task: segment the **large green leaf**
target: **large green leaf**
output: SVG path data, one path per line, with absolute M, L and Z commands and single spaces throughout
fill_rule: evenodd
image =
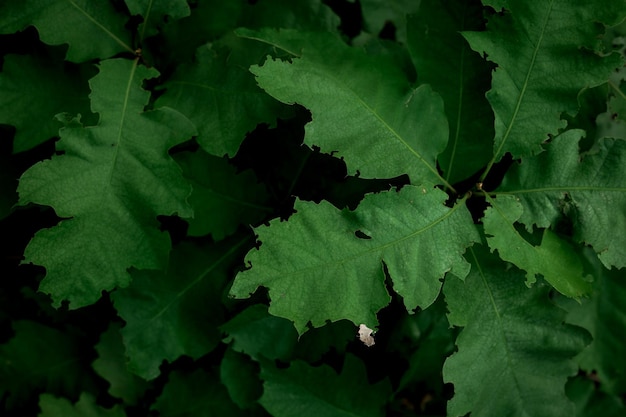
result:
M 247 69 L 251 65 L 261 62 L 270 49 L 258 47 L 258 43 L 236 38 L 230 38 L 217 44 L 208 44 L 198 48 L 195 63 L 181 65 L 164 85 L 167 90 L 157 101 L 157 105 L 169 106 L 178 110 L 189 117 L 196 125 L 199 134 L 197 139 L 199 144 L 209 153 L 218 156 L 228 155 L 233 156 L 237 151 L 246 134 L 254 129 L 260 123 L 274 124 L 277 116 L 288 117 L 291 113 L 290 109 L 266 94 L 255 83 L 254 78 Z
M 143 18 L 143 22 L 139 25 L 139 42 L 149 36 L 154 35 L 159 27 L 166 23 L 166 17 L 175 20 L 188 16 L 191 12 L 186 0 L 124 0 L 131 14 L 135 15 L 139 15 Z
M 22 0 L 18 1 L 0 1 L 0 34 L 9 34 L 22 30 L 31 25 L 36 27 L 43 42 L 52 45 L 69 44 L 67 59 L 73 62 L 82 62 L 96 58 L 108 58 L 121 52 L 134 52 L 131 41 L 131 34 L 124 26 L 128 18 L 116 11 L 111 1 L 105 0 Z
M 68 334 L 32 321 L 16 320 L 12 325 L 15 335 L 7 343 L 0 345 L 0 396 L 9 409 L 16 405 L 22 405 L 26 402 L 33 400 L 32 396 L 38 392 L 45 392 L 73 397 L 77 397 L 81 390 L 93 389 L 94 385 L 90 375 L 86 371 L 90 353 L 80 346 L 77 339 Z
M 402 69 L 388 56 L 369 56 L 362 50 L 348 46 L 335 36 L 328 34 L 268 30 L 259 32 L 239 30 L 238 34 L 266 42 L 295 57 L 289 62 L 269 58 L 262 66 L 251 67 L 259 85 L 271 95 L 284 103 L 299 103 L 311 111 L 313 121 L 306 125 L 305 144 L 320 146 L 322 152 L 330 153 L 336 151 L 338 156 L 345 157 L 350 173 L 360 172 L 364 177 L 391 178 L 407 173 L 414 184 L 429 182 L 446 184 L 436 169 L 436 157 L 445 147 L 449 135 L 441 98 L 426 85 L 415 88 L 410 87 Z
M 121 405 L 114 405 L 111 409 L 107 409 L 101 406 L 96 404 L 96 400 L 92 394 L 83 393 L 78 401 L 73 405 L 68 399 L 62 398 L 57 398 L 49 394 L 42 394 L 39 400 L 39 404 L 41 411 L 37 417 L 124 417 L 127 415 Z
M 75 67 L 69 67 L 60 61 L 39 56 L 21 55 L 6 55 L 0 75 L 0 122 L 15 126 L 16 130 L 14 141 L 13 152 L 26 151 L 57 135 L 62 125 L 54 116 L 58 113 L 66 112 L 74 114 L 79 112 L 84 116 L 90 115 L 87 78 Z M 38 122 L 33 124 L 33 118 L 37 118 Z
M 541 275 L 558 291 L 570 297 L 578 297 L 590 293 L 591 289 L 590 279 L 583 273 L 583 265 L 572 245 L 549 229 L 544 229 L 541 244 L 535 246 L 521 235 L 514 225 L 523 212 L 523 208 L 515 196 L 504 195 L 494 199 L 490 199 L 491 206 L 486 212 L 483 220 L 485 232 L 490 248 L 497 251 L 502 259 L 511 262 L 520 268 L 527 271 L 527 281 L 529 285 L 535 282 L 537 275 Z
M 554 224 L 563 214 L 571 218 L 575 239 L 593 246 L 599 257 L 607 268 L 614 266 L 621 268 L 626 266 L 626 234 L 613 232 L 617 230 L 626 230 L 626 177 L 623 170 L 626 165 L 626 141 L 613 139 L 601 139 L 590 153 L 580 156 L 577 146 L 583 132 L 577 130 L 565 132 L 553 140 L 547 147 L 547 151 L 531 158 L 525 158 L 521 164 L 513 166 L 498 189 L 498 194 L 503 193 L 516 195 L 525 210 L 519 220 L 530 228 L 535 224 L 541 227 L 547 227 Z
M 536 285 L 529 289 L 524 284 L 524 277 L 521 272 L 510 269 L 494 255 L 488 253 L 486 249 L 475 246 L 468 257 L 472 262 L 472 269 L 464 283 L 453 277 L 447 279 L 444 288 L 451 324 L 465 327 L 457 339 L 458 351 L 446 360 L 443 371 L 445 380 L 454 384 L 454 396 L 448 405 L 448 417 L 463 416 L 471 412 L 472 417 L 497 416 L 569 417 L 573 415 L 573 405 L 565 395 L 564 386 L 568 378 L 577 372 L 577 367 L 571 358 L 583 349 L 588 337 L 582 329 L 564 323 L 565 312 L 550 302 L 547 285 Z
M 244 244 L 249 241 L 248 237 L 240 238 L 235 242 L 226 241 L 219 245 L 201 247 L 190 244 L 180 244 L 171 252 L 169 268 L 166 272 L 156 271 L 134 271 L 132 283 L 127 287 L 116 291 L 112 296 L 116 309 L 127 324 L 122 330 L 127 355 L 129 359 L 128 367 L 131 371 L 148 380 L 159 376 L 159 367 L 164 359 L 171 362 L 184 354 L 196 359 L 214 349 L 221 339 L 221 334 L 217 327 L 223 320 L 222 295 L 227 277 L 226 273 L 233 258 Z
M 484 27 L 482 6 L 478 0 L 454 0 L 450 1 L 432 0 L 421 0 L 418 13 L 408 17 L 408 47 L 420 81 L 430 84 L 443 98 L 445 105 L 445 110 L 450 126 L 450 137 L 446 149 L 440 156 L 438 161 L 446 180 L 454 183 L 467 178 L 487 164 L 491 155 L 493 132 L 493 114 L 490 106 L 485 97 L 485 92 L 489 89 L 491 66 L 484 61 L 481 56 L 471 50 L 466 41 L 459 32 L 466 30 L 480 30 Z
M 441 287 L 441 280 L 446 272 L 452 270 L 459 276 L 466 276 L 469 266 L 462 257 L 464 249 L 479 238 L 469 213 L 462 202 L 450 209 L 443 204 L 447 197 L 441 190 L 429 187 L 406 186 L 400 191 L 368 195 L 354 212 L 347 210 L 340 211 L 325 201 L 318 205 L 301 201 L 296 203 L 297 212 L 286 222 L 276 220 L 255 230 L 262 244 L 259 251 L 253 251 L 246 258 L 252 268 L 239 274 L 230 292 L 238 297 L 247 297 L 260 286 L 268 287 L 271 300 L 270 313 L 291 319 L 299 333 L 304 333 L 309 320 L 314 327 L 320 327 L 328 320 L 348 319 L 357 325 L 364 323 L 373 329 L 377 322 L 375 313 L 390 301 L 385 286 L 384 262 L 393 282 L 394 290 L 403 297 L 406 308 L 412 310 L 417 307 L 425 308 L 436 299 Z
M 185 117 L 168 108 L 143 113 L 149 94 L 140 87 L 144 79 L 156 76 L 157 72 L 137 65 L 137 61 L 110 60 L 101 62 L 99 74 L 90 81 L 92 109 L 100 114 L 98 126 L 84 128 L 74 119 L 61 131 L 61 138 L 56 147 L 61 154 L 33 166 L 21 177 L 18 189 L 21 204 L 34 203 L 53 207 L 62 220 L 57 226 L 39 231 L 25 250 L 25 262 L 45 266 L 47 274 L 39 289 L 51 294 L 56 307 L 64 300 L 69 300 L 71 309 L 94 303 L 101 295 L 102 290 L 110 290 L 117 286 L 125 286 L 131 281 L 126 268 L 159 269 L 165 267 L 170 244 L 168 236 L 158 229 L 157 215 L 172 215 L 191 216 L 186 200 L 191 187 L 185 182 L 177 165 L 167 153 L 169 148 L 193 135 L 194 129 Z
M 310 417 L 345 417 L 354 416 L 367 417 L 384 416 L 383 407 L 391 391 L 388 382 L 384 380 L 374 385 L 368 382 L 363 364 L 353 356 L 347 355 L 341 373 L 337 374 L 334 370 L 326 365 L 313 367 L 301 361 L 293 361 L 288 369 L 278 369 L 268 364 L 262 367 L 261 376 L 264 380 L 264 389 L 263 394 L 259 401 L 261 405 L 275 417 L 289 417 L 293 416 Z
M 491 15 L 486 32 L 465 32 L 464 35 L 473 49 L 497 64 L 492 81 L 492 89 L 486 94 L 495 114 L 495 137 L 493 161 L 498 161 L 507 151 L 516 157 L 540 153 L 542 142 L 565 126 L 565 121 L 560 119 L 561 113 L 575 114 L 578 108 L 577 95 L 583 88 L 600 84 L 606 81 L 611 71 L 621 65 L 622 59 L 617 53 L 603 58 L 588 49 L 596 47 L 602 28 L 596 21 L 620 21 L 626 14 L 624 1 L 607 2 L 603 0 L 557 0 L 541 1 L 511 0 L 505 2 L 497 1 L 497 10 L 503 5 L 507 8 L 504 13 Z

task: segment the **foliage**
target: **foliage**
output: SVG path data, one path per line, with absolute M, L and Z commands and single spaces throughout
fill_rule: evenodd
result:
M 626 412 L 626 175 L 625 1 L 424 0 L 420 2 L 369 0 L 234 1 L 194 0 L 29 0 L 0 2 L 0 237 L 2 241 L 0 303 L 0 407 L 3 416 L 107 415 L 400 416 L 621 416 Z M 374 331 L 374 346 L 366 346 L 356 335 L 360 325 Z

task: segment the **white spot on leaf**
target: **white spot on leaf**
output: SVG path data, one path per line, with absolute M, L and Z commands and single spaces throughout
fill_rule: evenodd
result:
M 370 347 L 374 345 L 375 343 L 374 337 L 372 336 L 373 330 L 369 328 L 364 324 L 360 324 L 358 332 L 358 336 L 361 341 L 367 346 Z

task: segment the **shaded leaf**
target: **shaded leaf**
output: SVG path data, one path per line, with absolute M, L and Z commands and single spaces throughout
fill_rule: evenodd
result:
M 267 307 L 260 304 L 256 304 L 249 307 L 219 328 L 228 336 L 224 339 L 224 343 L 232 343 L 232 349 L 237 352 L 245 353 L 254 359 L 258 361 L 264 358 L 270 359 L 289 360 L 297 343 L 298 335 L 293 326 L 288 320 L 268 314 Z
M 132 283 L 127 287 L 116 291 L 112 296 L 116 308 L 126 324 L 122 331 L 129 369 L 143 378 L 150 380 L 159 375 L 159 367 L 163 360 L 173 361 L 182 355 L 186 355 L 196 359 L 215 349 L 222 336 L 217 327 L 223 320 L 222 294 L 233 258 L 238 255 L 241 248 L 250 239 L 246 237 L 233 241 L 224 241 L 221 245 L 199 246 L 183 242 L 171 252 L 168 271 L 164 272 L 158 271 L 134 271 Z
M 403 71 L 390 56 L 369 56 L 359 49 L 347 46 L 337 37 L 327 34 L 268 30 L 257 32 L 238 30 L 238 34 L 268 43 L 294 56 L 291 62 L 269 59 L 261 66 L 250 67 L 259 85 L 271 95 L 284 103 L 299 103 L 311 111 L 313 121 L 306 125 L 305 144 L 319 146 L 322 152 L 331 153 L 336 151 L 338 156 L 345 157 L 350 173 L 360 172 L 364 177 L 391 178 L 407 173 L 414 184 L 429 182 L 448 184 L 438 174 L 435 161 L 438 154 L 445 148 L 448 136 L 447 122 L 440 97 L 425 85 L 411 89 Z
M 0 33 L 9 34 L 22 30 L 31 25 L 36 27 L 42 41 L 50 45 L 56 45 L 69 44 L 66 58 L 73 62 L 82 62 L 96 58 L 107 58 L 122 52 L 135 53 L 131 41 L 131 33 L 124 28 L 127 18 L 115 10 L 112 2 L 104 0 L 95 1 L 89 0 L 24 0 L 20 1 L 6 1 L 0 2 Z
M 303 417 L 326 416 L 331 417 L 364 416 L 384 416 L 383 407 L 390 392 L 389 383 L 385 380 L 372 385 L 368 382 L 363 363 L 351 355 L 346 355 L 343 368 L 339 374 L 326 365 L 314 367 L 300 361 L 293 361 L 288 369 L 277 369 L 270 365 L 262 366 L 261 376 L 264 380 L 264 389 L 262 397 L 259 401 L 262 406 L 275 417 L 284 417 L 297 415 Z
M 270 313 L 294 321 L 298 333 L 303 333 L 309 320 L 314 328 L 321 326 L 328 320 L 349 319 L 357 326 L 362 323 L 373 329 L 377 322 L 375 313 L 390 302 L 384 283 L 383 261 L 389 271 L 395 291 L 403 297 L 406 308 L 412 310 L 417 307 L 425 308 L 437 298 L 444 274 L 452 269 L 460 277 L 466 276 L 469 266 L 461 256 L 467 246 L 479 238 L 469 213 L 462 202 L 451 209 L 443 205 L 448 196 L 440 190 L 433 188 L 406 186 L 399 191 L 368 195 L 354 212 L 347 210 L 340 211 L 326 202 L 316 204 L 298 201 L 295 207 L 297 211 L 287 222 L 272 221 L 269 226 L 255 229 L 262 244 L 259 251 L 252 251 L 246 258 L 253 268 L 237 275 L 230 293 L 238 297 L 247 297 L 260 286 L 268 287 L 271 300 Z M 439 236 L 447 236 L 443 242 Z
M 130 372 L 127 367 L 127 361 L 122 336 L 120 332 L 120 326 L 116 323 L 112 323 L 106 331 L 102 333 L 99 342 L 95 347 L 98 354 L 98 358 L 93 363 L 92 367 L 97 373 L 109 382 L 109 394 L 115 397 L 120 398 L 128 405 L 135 405 L 148 387 L 148 384 L 143 380 Z
M 240 416 L 248 416 L 232 402 L 226 389 L 213 373 L 199 369 L 190 373 L 175 371 L 170 373 L 168 381 L 161 394 L 150 409 L 158 411 L 161 417 L 175 416 L 180 417 L 190 417 L 203 416 L 207 417 Z
M 269 198 L 264 186 L 260 185 L 256 177 L 252 171 L 236 172 L 236 168 L 228 163 L 226 159 L 213 156 L 199 150 L 194 153 L 188 152 L 177 154 L 173 157 L 183 169 L 183 174 L 189 181 L 194 189 L 188 200 L 194 211 L 194 217 L 188 220 L 189 225 L 188 236 L 201 236 L 210 234 L 216 242 L 235 232 L 239 225 L 257 224 L 274 210 L 266 204 Z
M 13 125 L 16 129 L 13 148 L 14 153 L 28 150 L 59 134 L 59 130 L 62 125 L 54 116 L 59 113 L 66 112 L 74 114 L 79 113 L 86 118 L 91 114 L 89 106 L 87 78 L 95 72 L 83 67 L 81 73 L 78 67 L 71 67 L 60 61 L 40 56 L 20 55 L 6 55 L 0 75 L 0 123 Z M 33 124 L 33 118 L 37 118 L 38 122 Z
M 544 2 L 530 2 L 523 0 L 512 0 L 505 2 L 483 2 L 493 4 L 496 9 L 506 6 L 506 13 L 491 15 L 486 32 L 463 32 L 473 49 L 481 54 L 486 53 L 488 59 L 498 65 L 493 75 L 492 89 L 486 94 L 495 114 L 495 137 L 492 160 L 497 161 L 508 151 L 514 158 L 540 153 L 541 143 L 546 140 L 549 134 L 555 134 L 566 125 L 560 118 L 561 113 L 575 114 L 578 108 L 577 94 L 584 88 L 603 83 L 614 68 L 621 66 L 622 58 L 616 54 L 604 57 L 589 51 L 597 46 L 601 28 L 597 21 L 620 21 L 626 14 L 626 9 L 623 2 L 553 0 Z
M 31 397 L 43 391 L 54 394 L 77 397 L 81 391 L 93 387 L 93 382 L 90 375 L 86 373 L 83 367 L 85 361 L 89 359 L 90 352 L 79 345 L 76 339 L 70 335 L 32 321 L 18 320 L 11 323 L 16 335 L 6 343 L 0 346 L 0 397 L 6 397 L 7 404 L 9 409 L 17 405 L 21 405 L 28 401 L 36 400 Z
M 66 417 L 125 417 L 126 414 L 120 405 L 116 405 L 111 409 L 106 409 L 96 404 L 96 400 L 91 394 L 83 393 L 77 403 L 73 404 L 68 400 L 64 398 L 57 398 L 49 394 L 42 394 L 39 400 L 39 404 L 41 411 L 37 417 L 57 417 L 61 416 Z
M 18 190 L 21 205 L 32 203 L 54 207 L 57 215 L 64 218 L 57 226 L 39 231 L 25 250 L 25 262 L 45 266 L 47 274 L 39 289 L 52 295 L 54 306 L 59 306 L 63 300 L 69 300 L 71 309 L 94 303 L 101 295 L 101 291 L 128 285 L 130 279 L 126 268 L 157 269 L 165 267 L 170 246 L 168 235 L 158 230 L 157 215 L 178 214 L 186 218 L 192 214 L 185 201 L 191 189 L 185 182 L 178 167 L 167 152 L 170 147 L 189 138 L 195 132 L 188 120 L 171 109 L 142 112 L 150 94 L 140 88 L 143 80 L 157 75 L 156 71 L 139 66 L 136 61 L 108 60 L 100 63 L 100 73 L 90 81 L 92 107 L 101 116 L 97 126 L 85 128 L 74 120 L 61 130 L 61 139 L 56 146 L 61 154 L 33 166 L 21 176 Z
M 483 20 L 483 8 L 478 0 L 467 1 L 463 0 L 422 0 L 417 13 L 408 17 L 408 48 L 417 71 L 420 82 L 429 83 L 435 91 L 441 94 L 450 128 L 450 137 L 445 151 L 439 156 L 438 163 L 444 173 L 444 178 L 453 184 L 467 178 L 487 164 L 491 155 L 493 133 L 493 114 L 485 95 L 490 85 L 491 66 L 484 61 L 481 56 L 471 50 L 460 32 L 466 30 L 482 30 L 484 25 Z
M 142 16 L 143 20 L 139 27 L 139 41 L 156 33 L 158 28 L 166 22 L 166 17 L 176 20 L 190 15 L 190 10 L 186 0 L 124 0 L 129 10 L 132 15 L 138 15 Z
M 407 42 L 407 15 L 414 13 L 420 8 L 421 1 L 409 0 L 359 0 L 362 10 L 365 29 L 375 35 L 379 35 L 386 25 L 393 24 L 395 31 L 395 39 L 402 43 Z
M 228 38 L 230 40 L 202 46 L 197 50 L 195 63 L 181 65 L 163 86 L 168 90 L 156 101 L 158 106 L 169 106 L 188 116 L 198 129 L 198 142 L 206 152 L 218 156 L 228 155 L 233 156 L 237 151 L 246 134 L 254 129 L 260 123 L 274 124 L 277 117 L 288 117 L 292 111 L 263 92 L 255 83 L 254 79 L 247 69 L 250 65 L 258 63 L 267 55 L 269 48 L 259 48 L 257 43 L 237 38 Z
M 572 380 L 570 380 L 566 386 L 566 392 L 569 398 L 575 403 L 576 409 L 575 417 L 623 417 L 626 413 L 626 408 L 622 400 L 615 396 L 608 395 L 596 387 L 593 380 L 582 376 L 578 376 Z
M 577 367 L 571 358 L 581 351 L 589 338 L 584 330 L 563 323 L 566 313 L 550 302 L 548 295 L 549 286 L 538 284 L 529 289 L 524 284 L 522 272 L 510 269 L 495 256 L 476 246 L 471 250 L 472 269 L 464 283 L 453 277 L 447 279 L 444 288 L 451 324 L 465 327 L 456 340 L 458 351 L 445 361 L 444 370 L 444 381 L 454 383 L 454 396 L 448 404 L 448 416 L 463 416 L 470 412 L 473 417 L 500 416 L 568 417 L 573 415 L 574 407 L 566 396 L 564 387 L 568 377 L 576 373 Z
M 258 405 L 256 403 L 263 391 L 261 380 L 259 378 L 259 367 L 251 358 L 244 354 L 228 349 L 225 353 L 220 365 L 220 376 L 221 382 L 225 385 L 232 400 L 242 409 L 249 409 Z
M 523 206 L 524 211 L 519 220 L 530 229 L 534 225 L 541 227 L 547 227 L 554 224 L 563 214 L 571 219 L 575 240 L 592 245 L 605 266 L 609 268 L 613 266 L 620 268 L 626 266 L 626 235 L 612 232 L 616 230 L 626 230 L 626 178 L 623 174 L 626 163 L 626 141 L 611 139 L 601 139 L 589 154 L 581 156 L 578 151 L 578 144 L 582 134 L 580 130 L 565 132 L 553 140 L 547 147 L 547 151 L 535 157 L 523 159 L 523 163 L 513 166 L 498 189 L 498 193 L 502 192 L 515 195 Z
M 511 262 L 521 269 L 527 271 L 527 286 L 533 284 L 536 280 L 536 276 L 540 274 L 556 289 L 563 294 L 572 297 L 578 297 L 590 293 L 591 289 L 590 279 L 584 274 L 582 263 L 572 245 L 549 229 L 544 229 L 541 244 L 536 247 L 523 237 L 516 229 L 514 225 L 523 213 L 523 207 L 515 196 L 504 195 L 494 199 L 489 199 L 491 206 L 485 213 L 483 220 L 485 233 L 490 247 L 492 251 L 497 250 L 499 255 L 503 260 Z

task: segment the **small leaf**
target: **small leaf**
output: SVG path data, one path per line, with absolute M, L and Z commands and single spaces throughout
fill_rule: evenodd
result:
M 489 199 L 491 206 L 486 212 L 483 221 L 488 243 L 492 251 L 497 250 L 503 260 L 511 262 L 521 269 L 527 270 L 527 285 L 536 282 L 536 275 L 540 274 L 556 289 L 563 294 L 572 297 L 578 297 L 590 293 L 591 287 L 589 280 L 584 274 L 582 264 L 572 245 L 548 229 L 544 229 L 540 246 L 534 246 L 522 237 L 513 224 L 521 217 L 523 210 L 521 203 L 513 196 L 504 195 L 494 199 Z
M 190 12 L 189 6 L 185 0 L 124 0 L 131 14 L 142 16 L 143 20 L 139 27 L 139 41 L 143 41 L 145 38 L 155 34 L 160 26 L 164 25 L 166 16 L 174 20 L 189 16 Z
M 124 417 L 127 415 L 121 405 L 116 405 L 110 409 L 106 409 L 96 404 L 96 400 L 91 394 L 83 393 L 77 403 L 73 404 L 68 400 L 64 398 L 56 398 L 49 394 L 42 394 L 39 400 L 39 404 L 41 411 L 37 417 L 57 417 L 61 416 L 66 417 Z

